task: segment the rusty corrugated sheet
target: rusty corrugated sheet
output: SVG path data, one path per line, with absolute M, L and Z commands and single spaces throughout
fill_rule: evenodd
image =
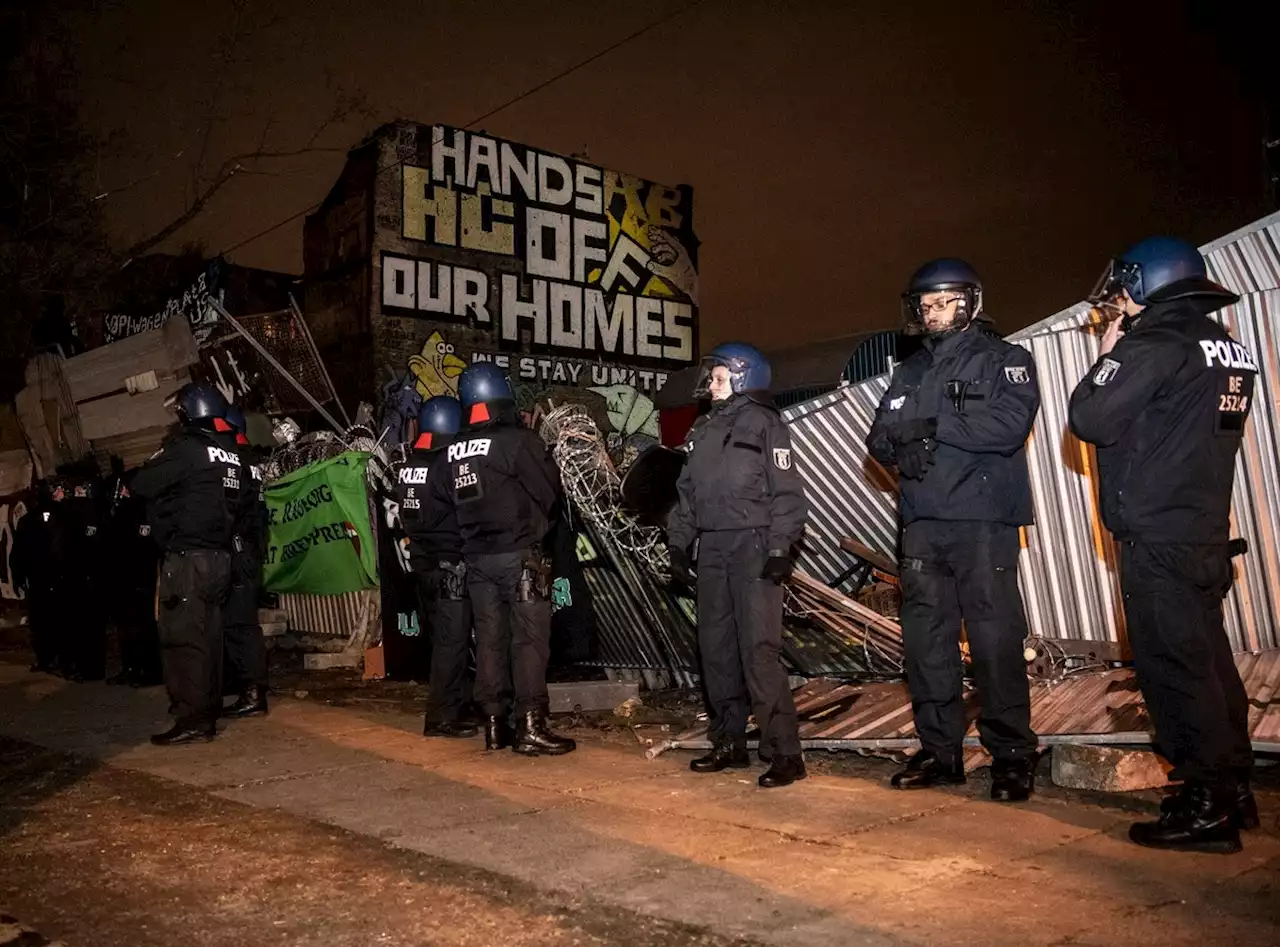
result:
M 1032 683 L 1032 726 L 1044 745 L 1075 742 L 1140 744 L 1150 742 L 1150 722 L 1132 670 L 1117 670 L 1077 674 L 1055 683 Z M 809 749 L 910 749 L 918 746 L 906 683 L 846 684 L 828 679 L 810 681 L 795 692 L 802 744 Z M 1255 750 L 1280 752 L 1280 649 L 1251 654 L 1238 654 L 1235 660 L 1250 699 L 1250 730 Z M 671 748 L 700 749 L 708 746 L 705 726 L 688 731 L 655 748 L 657 753 Z M 979 746 L 976 727 L 971 725 L 965 737 L 966 747 Z M 969 692 L 967 704 L 970 721 L 977 715 L 975 693 Z
M 1037 525 L 1025 531 L 1020 578 L 1032 631 L 1043 637 L 1116 642 L 1122 639 L 1123 619 L 1118 597 L 1115 549 L 1097 511 L 1093 452 L 1070 434 L 1066 425 L 1069 393 L 1096 359 L 1101 336 L 1086 329 L 1090 308 L 1081 303 L 1008 337 L 1033 352 L 1040 378 L 1042 406 L 1027 450 Z M 1255 356 L 1261 369 L 1244 444 L 1238 460 L 1233 508 L 1234 531 L 1249 541 L 1250 553 L 1237 560 L 1236 583 L 1225 604 L 1225 625 L 1235 651 L 1280 647 L 1280 417 L 1280 217 L 1279 213 L 1203 248 L 1212 274 L 1242 295 L 1241 302 L 1217 315 Z M 881 376 L 784 410 L 812 510 L 803 568 L 830 582 L 849 564 L 837 541 L 845 535 L 893 556 L 897 539 L 895 481 L 867 457 L 863 442 L 888 379 Z

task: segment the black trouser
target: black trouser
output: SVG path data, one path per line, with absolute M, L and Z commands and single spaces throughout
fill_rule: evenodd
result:
M 224 650 L 228 666 L 227 671 L 240 693 L 252 686 L 267 687 L 268 663 L 264 639 L 258 617 L 261 580 L 261 559 L 256 550 L 250 548 L 230 556 L 230 587 L 224 611 Z
M 477 657 L 475 698 L 487 716 L 506 714 L 514 691 L 515 710 L 519 713 L 546 708 L 549 700 L 546 682 L 546 672 L 549 655 L 551 605 L 543 590 L 528 587 L 525 565 L 537 557 L 535 552 L 513 552 L 467 557 L 467 585 L 474 616 Z
M 780 585 L 760 577 L 767 558 L 767 535 L 764 529 L 700 532 L 697 555 L 698 642 L 710 721 L 709 735 L 713 741 L 745 746 L 749 699 L 760 734 L 760 746 L 776 755 L 788 756 L 801 754 L 796 712 L 786 672 L 780 661 L 782 633 L 783 590 Z
M 222 710 L 221 677 L 223 650 L 223 611 L 230 586 L 230 553 L 220 550 L 190 550 L 165 554 L 159 584 L 159 630 L 164 678 L 180 726 L 212 726 Z
M 1163 545 L 1126 541 L 1121 543 L 1121 580 L 1128 638 L 1133 652 L 1135 670 L 1154 729 L 1159 749 L 1174 767 L 1170 778 L 1223 786 L 1252 769 L 1253 759 L 1248 723 L 1248 702 L 1223 625 L 1222 602 L 1232 582 L 1232 564 L 1227 546 Z
M 466 591 L 466 566 L 460 563 L 439 563 L 424 567 L 419 572 L 415 561 L 420 625 L 424 633 L 429 632 L 431 639 L 431 653 L 426 717 L 433 723 L 459 721 L 466 698 L 466 680 L 472 618 L 471 603 Z
M 100 679 L 105 675 L 106 655 L 106 611 L 102 591 L 90 577 L 82 577 L 68 581 L 60 592 L 66 597 L 64 608 L 63 655 L 64 666 L 70 673 L 89 679 Z
M 33 582 L 27 594 L 28 606 L 28 619 L 32 647 L 36 666 L 43 670 L 60 669 L 63 663 L 63 637 L 66 632 L 66 598 L 61 589 L 55 586 L 38 584 Z
M 119 640 L 123 670 L 141 680 L 156 683 L 161 677 L 159 641 L 155 613 L 155 584 L 120 588 L 115 591 L 114 618 Z
M 1016 574 L 1020 542 L 1018 527 L 982 522 L 918 521 L 907 526 L 903 539 L 901 578 L 903 598 L 901 612 L 907 680 L 912 699 L 915 728 L 924 748 L 948 763 L 959 760 L 967 724 L 963 698 L 963 666 L 960 649 L 962 623 L 968 641 L 980 704 L 978 729 L 982 744 L 995 760 L 1021 759 L 1035 754 L 1038 741 L 1030 725 L 1030 695 L 1023 650 L 1028 628 Z

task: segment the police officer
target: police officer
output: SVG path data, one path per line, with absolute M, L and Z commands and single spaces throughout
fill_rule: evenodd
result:
M 110 602 L 119 640 L 122 666 L 120 673 L 107 680 L 111 684 L 126 684 L 136 687 L 149 687 L 161 683 L 159 643 L 155 615 L 155 595 L 160 552 L 152 537 L 143 501 L 132 492 L 130 485 L 137 470 L 117 473 L 107 525 L 104 552 L 111 575 Z
M 771 765 L 757 782 L 764 788 L 782 787 L 806 776 L 795 708 L 786 673 L 780 662 L 783 597 L 781 583 L 793 569 L 793 547 L 803 534 L 807 513 L 801 482 L 793 464 L 788 431 L 767 393 L 772 369 L 755 347 L 732 341 L 718 346 L 704 359 L 696 396 L 711 398 L 712 410 L 688 438 L 688 457 L 677 483 L 678 502 L 669 519 L 668 533 L 673 579 L 697 586 L 699 652 L 710 718 L 711 753 L 690 762 L 692 771 L 706 773 L 747 766 L 746 737 L 748 698 L 760 733 L 760 757 Z M 694 577 L 689 553 L 696 539 L 697 573 Z
M 16 586 L 25 589 L 31 640 L 35 659 L 31 671 L 60 674 L 62 665 L 62 638 L 66 624 L 66 597 L 63 591 L 63 489 L 53 478 L 43 478 L 38 484 L 33 507 L 16 523 L 11 561 Z
M 471 605 L 466 590 L 466 570 L 456 508 L 450 503 L 432 503 L 429 494 L 429 470 L 438 463 L 445 465 L 445 451 L 461 427 L 462 406 L 456 398 L 438 395 L 425 402 L 418 413 L 418 436 L 397 476 L 396 491 L 401 520 L 408 539 L 410 563 L 417 583 L 419 613 L 423 629 L 431 628 L 431 657 L 428 700 L 424 725 L 424 736 L 464 738 L 478 735 L 477 727 L 460 719 L 466 698 L 467 665 L 472 623 Z
M 180 427 L 135 475 L 132 490 L 146 502 L 152 533 L 163 554 L 158 594 L 163 673 L 176 718 L 172 729 L 151 738 L 159 746 L 211 740 L 216 736 L 216 720 L 221 711 L 221 668 L 223 652 L 223 609 L 229 593 L 232 550 L 244 478 L 248 476 L 231 441 L 215 430 L 215 422 L 224 418 L 228 406 L 221 393 L 209 386 L 188 383 L 167 401 L 177 410 Z
M 266 518 L 260 457 L 247 439 L 245 414 L 237 404 L 227 406 L 225 421 L 231 430 L 223 432 L 215 420 L 215 430 L 231 440 L 247 476 L 241 480 L 242 493 L 236 507 L 236 527 L 231 556 L 231 583 L 224 613 L 224 653 L 227 675 L 238 691 L 238 698 L 232 706 L 223 710 L 222 717 L 238 718 L 268 714 L 268 662 L 264 638 L 258 617 Z
M 521 424 L 509 380 L 495 364 L 482 362 L 469 367 L 460 377 L 458 390 L 466 418 L 466 429 L 446 448 L 445 463 L 436 463 L 430 475 L 432 503 L 448 504 L 455 508 L 467 571 L 467 587 L 474 615 L 477 657 L 475 697 L 486 716 L 486 749 L 509 747 L 525 755 L 559 755 L 575 750 L 575 741 L 555 734 L 547 727 L 548 697 L 546 678 L 551 629 L 549 570 L 545 541 L 563 500 L 558 469 L 540 437 Z M 507 715 L 513 699 L 517 725 L 514 739 L 507 729 Z
M 922 749 L 891 781 L 894 789 L 912 789 L 965 781 L 962 752 L 966 724 L 960 644 L 962 622 L 969 644 L 981 707 L 977 725 L 982 743 L 993 759 L 991 798 L 998 801 L 1023 801 L 1032 793 L 1038 741 L 1030 726 L 1030 699 L 1023 652 L 1028 626 L 1017 580 L 1020 528 L 1033 522 L 1025 445 L 1041 401 L 1031 354 L 995 336 L 982 309 L 982 286 L 976 271 L 961 259 L 947 258 L 928 262 L 913 274 L 903 298 L 909 332 L 925 334 L 924 346 L 896 368 L 867 438 L 867 448 L 880 465 L 899 469 L 903 606 L 901 610 L 907 679 Z
M 1253 399 L 1257 367 L 1252 355 L 1208 314 L 1237 301 L 1238 296 L 1209 279 L 1202 255 L 1189 244 L 1171 238 L 1150 238 L 1112 261 L 1090 300 L 1114 316 L 1103 338 L 1100 358 L 1075 389 L 1070 403 L 1070 429 L 1097 448 L 1103 522 L 1120 544 L 1120 577 L 1128 634 L 1137 675 L 1161 751 L 1174 766 L 1171 778 L 1183 781 L 1180 791 L 1169 799 L 1159 821 L 1132 825 L 1129 837 L 1151 847 L 1230 853 L 1241 849 L 1238 828 L 1258 825 L 1257 807 L 1248 783 L 1253 760 L 1248 725 L 1248 701 L 1223 627 L 1222 600 L 1232 584 L 1232 553 L 1243 549 L 1230 541 L 1229 520 L 1235 462 Z
M 62 554 L 63 560 L 61 594 L 65 596 L 65 627 L 62 632 L 64 665 L 69 679 L 75 681 L 96 681 L 105 678 L 106 652 L 106 612 L 102 577 L 101 528 L 104 503 L 101 477 L 96 462 L 88 458 L 59 468 L 64 495 L 62 512 L 64 522 Z

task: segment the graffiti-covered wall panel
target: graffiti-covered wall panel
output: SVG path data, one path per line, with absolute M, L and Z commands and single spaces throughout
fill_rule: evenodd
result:
M 530 422 L 548 405 L 572 398 L 587 403 L 618 444 L 657 437 L 657 416 L 650 399 L 672 372 L 691 363 L 697 355 L 697 241 L 692 228 L 692 189 L 669 186 L 483 135 L 446 127 L 404 123 L 383 130 L 379 168 L 396 170 L 376 175 L 371 324 L 379 378 L 394 378 L 383 394 L 398 396 L 404 417 L 421 398 L 456 393 L 458 375 L 473 361 L 492 360 L 507 369 Z

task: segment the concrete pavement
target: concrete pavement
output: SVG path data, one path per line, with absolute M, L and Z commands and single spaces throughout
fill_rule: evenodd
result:
M 686 769 L 689 754 L 671 753 L 647 762 L 640 748 L 578 732 L 580 751 L 559 759 L 524 759 L 509 753 L 485 754 L 481 741 L 425 740 L 417 716 L 324 706 L 308 700 L 275 700 L 269 718 L 234 722 L 212 744 L 166 749 L 151 747 L 146 737 L 167 725 L 163 691 L 75 685 L 0 663 L 0 734 L 125 772 L 144 774 L 228 803 L 335 826 L 394 850 L 423 853 L 463 871 L 480 870 L 565 898 L 725 937 L 777 945 L 1122 944 L 1280 943 L 1280 848 L 1273 811 L 1237 857 L 1157 854 L 1131 845 L 1123 835 L 1133 816 L 1118 809 L 1050 797 L 1010 807 L 987 802 L 976 785 L 955 791 L 890 792 L 882 780 L 817 774 L 789 789 L 763 792 L 754 785 L 758 769 L 697 777 Z M 51 790 L 50 799 L 73 790 L 74 779 Z

